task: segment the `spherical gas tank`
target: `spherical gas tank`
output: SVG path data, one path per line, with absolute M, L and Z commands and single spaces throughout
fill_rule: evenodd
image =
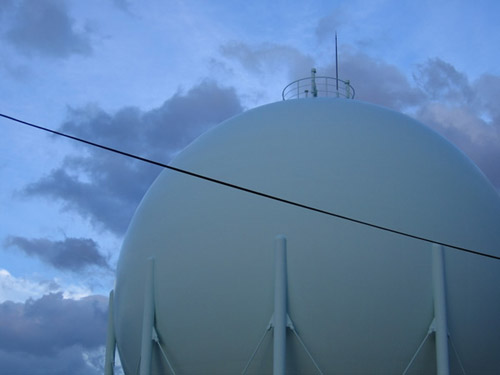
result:
M 268 329 L 274 310 L 274 249 L 276 236 L 287 237 L 287 312 L 294 328 L 286 334 L 286 374 L 305 374 L 355 374 L 431 373 L 436 371 L 435 336 L 429 331 L 434 315 L 431 243 L 289 204 L 169 170 L 163 171 L 145 195 L 130 225 L 119 260 L 116 278 L 114 320 L 119 355 L 126 374 L 136 374 L 141 362 L 141 338 L 148 259 L 154 256 L 154 287 L 155 327 L 160 345 L 153 345 L 152 374 L 170 374 L 167 358 L 176 374 L 271 374 L 273 370 L 273 329 Z M 285 101 L 262 106 L 230 119 L 198 138 L 172 162 L 173 166 L 290 201 L 412 235 L 500 256 L 500 197 L 478 168 L 451 144 L 425 126 L 404 115 L 380 107 L 348 99 L 309 98 Z M 445 302 L 449 336 L 449 364 L 451 372 L 500 373 L 500 261 L 444 247 Z

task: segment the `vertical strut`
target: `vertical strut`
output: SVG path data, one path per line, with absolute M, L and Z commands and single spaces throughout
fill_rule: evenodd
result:
M 105 375 L 113 375 L 114 372 L 116 341 L 114 325 L 114 292 L 112 289 L 109 295 L 108 312 L 107 340 L 106 344 L 105 365 Z
M 151 373 L 152 350 L 153 338 L 154 313 L 155 309 L 154 294 L 154 259 L 152 256 L 148 261 L 146 272 L 144 301 L 143 320 L 142 331 L 141 352 L 140 371 L 140 375 L 150 375 Z
M 446 306 L 446 295 L 445 276 L 444 253 L 442 245 L 432 244 L 432 259 L 433 288 L 434 308 L 435 334 L 436 342 L 436 350 L 437 372 L 438 375 L 449 375 L 448 334 L 447 315 Z
M 273 321 L 274 325 L 273 350 L 273 375 L 285 375 L 286 345 L 287 311 L 287 283 L 286 260 L 286 237 L 278 235 L 275 239 L 275 277 L 274 300 L 274 314 Z

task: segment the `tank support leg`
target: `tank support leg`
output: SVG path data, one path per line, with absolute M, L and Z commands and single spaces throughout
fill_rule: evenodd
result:
M 273 341 L 273 375 L 285 375 L 286 348 L 287 309 L 287 283 L 286 260 L 286 238 L 283 236 L 277 236 L 275 239 L 275 279 L 274 292 Z
M 155 309 L 154 292 L 154 258 L 150 257 L 148 260 L 145 283 L 144 306 L 143 317 L 141 348 L 140 371 L 140 375 L 150 375 L 151 373 L 152 350 L 153 340 L 154 313 Z
M 275 265 L 274 270 L 275 277 L 274 284 L 274 312 L 266 329 L 258 344 L 242 372 L 242 375 L 246 374 L 254 358 L 266 336 L 269 331 L 273 330 L 273 375 L 284 375 L 286 370 L 286 335 L 287 329 L 290 329 L 297 339 L 316 368 L 319 374 L 323 374 L 309 351 L 295 329 L 294 325 L 288 314 L 287 299 L 287 274 L 286 237 L 282 235 L 275 237 L 274 256 Z
M 444 251 L 442 245 L 432 244 L 432 265 L 433 285 L 434 315 L 436 350 L 437 372 L 438 375 L 449 375 L 449 370 L 448 336 L 448 330 L 446 304 L 445 268 L 444 261 Z
M 106 346 L 105 363 L 105 375 L 114 375 L 115 354 L 116 344 L 116 340 L 114 326 L 114 292 L 112 289 L 109 296 L 108 311 L 108 315 L 107 338 Z

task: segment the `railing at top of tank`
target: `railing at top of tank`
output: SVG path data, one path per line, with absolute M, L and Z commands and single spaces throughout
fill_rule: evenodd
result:
M 350 84 L 349 80 L 346 81 L 332 77 L 324 76 L 315 76 L 314 73 L 311 77 L 303 78 L 295 81 L 289 84 L 283 89 L 282 94 L 283 100 L 303 98 L 326 97 L 340 97 L 353 99 L 355 95 L 355 90 Z

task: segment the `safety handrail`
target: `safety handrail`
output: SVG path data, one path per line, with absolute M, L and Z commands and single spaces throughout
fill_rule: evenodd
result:
M 283 100 L 303 98 L 326 97 L 341 97 L 351 99 L 355 97 L 355 90 L 351 85 L 349 80 L 346 81 L 332 77 L 326 76 L 315 76 L 314 74 L 310 77 L 303 78 L 292 82 L 285 87 L 282 92 L 282 96 Z

